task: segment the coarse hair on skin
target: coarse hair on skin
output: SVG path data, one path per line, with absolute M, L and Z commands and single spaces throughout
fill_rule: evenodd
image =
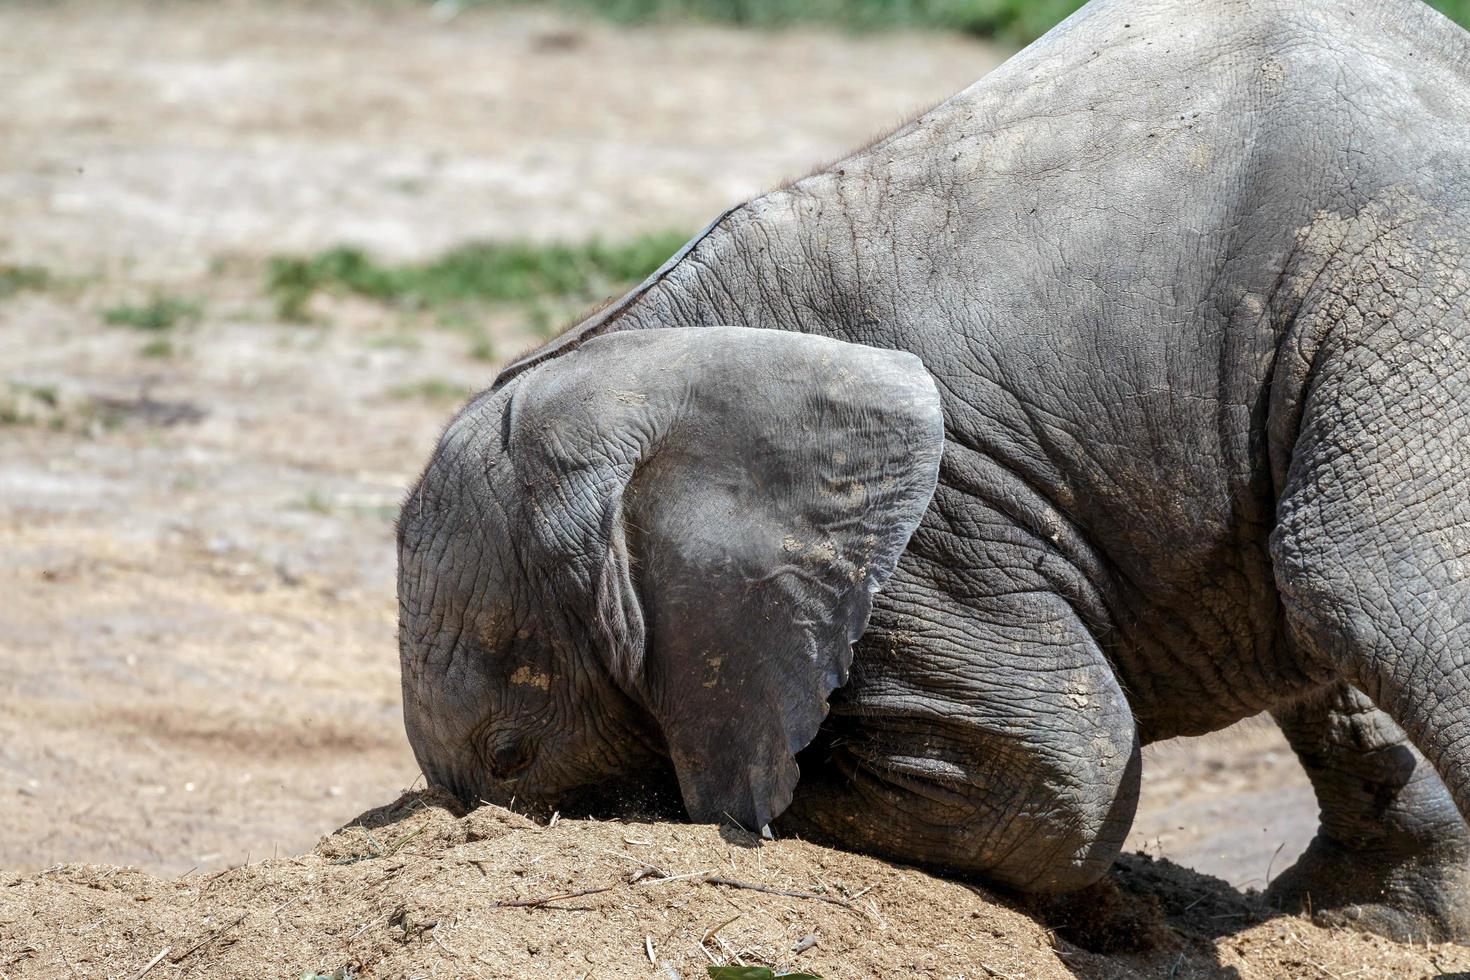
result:
M 899 115 L 896 121 L 875 131 L 869 139 L 838 157 L 829 159 L 810 168 L 798 176 L 788 177 L 770 189 L 767 194 L 790 190 L 798 183 L 810 177 L 835 171 L 840 174 L 846 163 L 868 152 L 917 125 L 932 112 L 949 101 L 951 96 L 938 101 L 923 103 L 921 108 Z
M 535 354 L 581 324 L 601 313 L 626 296 L 622 293 L 607 296 L 574 316 L 567 319 L 558 327 L 548 335 L 531 343 L 503 362 L 502 366 L 512 364 Z

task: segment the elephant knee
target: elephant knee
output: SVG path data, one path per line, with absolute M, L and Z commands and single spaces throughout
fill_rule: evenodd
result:
M 1119 855 L 1131 827 L 1137 803 L 1141 773 L 1141 758 L 1136 744 L 1121 774 L 1093 768 L 1080 780 L 1073 776 L 1066 788 L 1050 790 L 1048 796 L 1059 801 L 1054 810 L 1041 821 L 1035 834 L 1053 843 L 1050 862 L 1033 870 L 1029 881 L 1017 886 L 1032 892 L 1063 893 L 1087 887 L 1103 877 Z
M 1137 755 L 1120 786 L 1117 779 L 1080 778 L 1072 772 L 1063 780 L 1017 778 L 1028 766 L 1016 766 L 1006 779 L 991 771 L 983 775 L 934 772 L 905 759 L 861 757 L 847 745 L 833 752 L 833 769 L 798 792 L 798 811 L 803 824 L 854 848 L 983 879 L 990 883 L 1026 892 L 1061 893 L 1083 888 L 1102 878 L 1120 852 L 1130 825 L 1137 794 Z
M 1048 798 L 1045 808 L 1028 807 L 1017 813 L 987 815 L 992 828 L 985 845 L 975 853 L 973 870 L 988 880 L 1027 893 L 1065 893 L 1085 888 L 1103 877 L 1120 853 L 1128 828 L 1112 825 L 1101 812 L 1107 809 L 1106 801 L 1081 799 L 1070 795 Z

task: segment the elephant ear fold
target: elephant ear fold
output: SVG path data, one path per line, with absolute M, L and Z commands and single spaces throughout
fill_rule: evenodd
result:
M 826 714 L 828 694 L 847 681 L 853 644 L 866 628 L 873 596 L 887 581 L 934 493 L 943 443 L 942 412 L 933 381 L 916 356 L 801 334 L 727 327 L 622 332 L 597 338 L 531 373 L 514 424 L 516 432 L 536 430 L 548 491 L 560 499 L 601 485 L 599 510 L 573 524 L 595 539 L 574 553 L 597 565 L 575 572 L 594 601 L 597 634 L 614 676 L 658 721 L 691 818 L 761 829 L 789 804 L 799 775 L 794 756 L 813 739 Z M 533 504 L 552 543 L 560 535 L 545 518 L 549 506 Z

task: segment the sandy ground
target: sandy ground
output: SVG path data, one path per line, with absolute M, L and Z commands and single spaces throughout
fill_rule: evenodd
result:
M 422 8 L 124 2 L 119 4 L 0 4 L 0 261 L 45 266 L 58 278 L 52 287 L 0 300 L 0 393 L 43 389 L 57 405 L 29 403 L 29 423 L 0 425 L 0 790 L 8 808 L 0 867 L 29 872 L 69 860 L 132 865 L 160 874 L 203 873 L 308 849 L 319 836 L 417 779 L 399 722 L 391 514 L 455 403 L 396 395 L 403 385 L 432 378 L 469 389 L 487 383 L 495 365 L 470 359 L 465 338 L 369 306 L 336 303 L 315 327 L 277 323 L 260 287 L 263 256 L 353 241 L 390 256 L 421 256 L 473 237 L 580 238 L 701 225 L 727 205 L 833 156 L 981 76 L 1001 55 L 979 42 L 929 36 L 756 35 L 708 29 L 622 31 L 526 11 L 434 21 Z M 1305 781 L 1274 728 L 1255 723 L 1209 739 L 1152 747 L 1134 846 L 1249 886 L 1287 865 L 1313 832 L 1314 810 Z M 143 357 L 143 334 L 102 324 L 100 310 L 158 287 L 201 304 L 200 322 L 176 332 L 174 358 Z M 509 313 L 489 322 L 502 358 L 534 340 Z
M 1297 917 L 1275 915 L 1218 882 L 1163 862 L 1125 857 L 1107 881 L 1037 919 L 981 888 L 794 840 L 762 842 L 733 828 L 566 820 L 545 828 L 492 806 L 461 817 L 430 797 L 407 795 L 303 855 L 169 880 L 114 867 L 68 865 L 25 878 L 0 871 L 0 973 L 23 978 L 287 977 L 422 978 L 526 978 L 655 977 L 659 980 L 696 980 L 710 963 L 758 964 L 838 978 L 998 978 L 1002 980 L 1222 980 L 1464 977 L 1470 954 L 1464 946 L 1397 945 L 1368 935 L 1321 929 Z

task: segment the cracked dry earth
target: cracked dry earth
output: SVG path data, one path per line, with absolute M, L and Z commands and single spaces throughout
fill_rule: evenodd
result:
M 749 34 L 702 28 L 625 31 L 524 8 L 434 21 L 420 4 L 76 2 L 0 6 L 0 263 L 47 268 L 50 284 L 0 297 L 0 397 L 0 493 L 0 794 L 7 808 L 0 872 L 0 977 L 289 977 L 351 965 L 357 976 L 669 976 L 695 977 L 711 955 L 848 976 L 1420 977 L 1470 967 L 1461 949 L 1400 946 L 1274 917 L 1224 886 L 1142 857 L 1121 866 L 1092 923 L 1065 911 L 1045 925 L 990 895 L 916 871 L 788 840 L 760 846 L 717 828 L 564 822 L 547 829 L 492 809 L 463 817 L 416 796 L 313 848 L 314 841 L 417 779 L 399 718 L 391 516 L 461 391 L 487 384 L 496 362 L 473 359 L 469 339 L 422 316 L 341 299 L 318 304 L 313 326 L 279 323 L 261 287 L 266 257 L 352 241 L 391 258 L 423 257 L 468 238 L 582 238 L 697 226 L 730 204 L 839 153 L 979 77 L 1001 54 L 977 41 L 923 35 Z M 1143 804 L 1130 847 L 1255 888 L 1292 861 L 1315 829 L 1310 789 L 1273 728 L 1256 722 L 1208 739 L 1150 747 Z M 160 292 L 194 303 L 198 318 L 168 332 L 169 357 L 147 356 L 151 335 L 104 323 L 103 310 Z M 484 326 L 501 361 L 536 341 L 516 310 L 488 310 Z M 608 890 L 540 905 L 497 905 L 604 886 Z M 711 884 L 711 874 L 801 896 Z

